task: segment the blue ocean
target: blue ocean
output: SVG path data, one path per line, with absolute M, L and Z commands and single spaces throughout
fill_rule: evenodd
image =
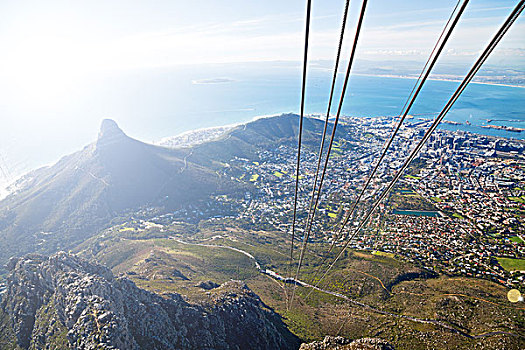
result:
M 159 127 L 144 137 L 153 139 L 163 136 L 168 136 L 193 129 L 248 121 L 258 116 L 278 114 L 286 112 L 298 112 L 300 96 L 300 68 L 276 64 L 268 69 L 252 70 L 242 66 L 214 69 L 160 70 L 141 76 L 129 75 L 125 90 L 114 89 L 123 95 L 113 100 L 118 103 L 107 107 L 119 109 L 118 114 L 127 109 L 127 117 L 136 122 L 143 118 L 151 118 Z M 470 132 L 525 140 L 525 133 L 483 128 L 484 125 L 499 125 L 525 129 L 525 88 L 479 84 L 469 85 L 445 119 L 462 125 L 443 124 L 441 128 L 453 130 L 459 129 Z M 376 117 L 381 116 L 398 116 L 415 82 L 415 79 L 352 75 L 343 106 L 343 115 Z M 417 118 L 433 118 L 440 111 L 460 82 L 428 80 L 409 114 Z M 331 72 L 324 70 L 311 69 L 308 74 L 306 114 L 326 114 L 327 104 L 331 80 Z M 331 113 L 335 115 L 344 73 L 339 75 L 339 82 Z
M 301 68 L 299 63 L 279 62 L 201 65 L 178 67 L 114 71 L 92 76 L 79 82 L 68 94 L 55 101 L 40 105 L 30 102 L 12 105 L 10 101 L 0 101 L 0 111 L 6 123 L 0 130 L 0 159 L 11 174 L 10 179 L 37 167 L 56 162 L 60 157 L 78 150 L 96 139 L 101 119 L 113 118 L 128 135 L 146 142 L 152 142 L 190 130 L 246 122 L 256 117 L 299 111 L 301 80 Z M 525 129 L 525 88 L 476 84 L 470 84 L 444 120 L 461 123 L 460 125 L 442 124 L 442 128 L 525 140 L 525 132 L 514 132 L 481 127 L 488 125 L 499 125 Z M 341 114 L 349 116 L 398 116 L 415 82 L 413 79 L 352 75 Z M 429 80 L 425 85 L 410 113 L 415 118 L 432 118 L 436 116 L 459 84 L 458 82 Z M 306 105 L 305 113 L 325 115 L 331 80 L 331 71 L 313 63 L 308 70 Z M 340 74 L 331 115 L 336 113 L 342 81 L 344 74 Z

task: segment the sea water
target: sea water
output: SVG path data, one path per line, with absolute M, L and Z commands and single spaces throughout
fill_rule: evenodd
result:
M 251 121 L 254 117 L 299 111 L 301 84 L 301 67 L 299 63 L 279 62 L 268 62 L 263 64 L 198 65 L 181 67 L 129 70 L 96 74 L 79 81 L 64 95 L 54 101 L 47 100 L 40 104 L 32 100 L 15 100 L 0 94 L 0 111 L 4 125 L 0 130 L 0 158 L 3 168 L 9 170 L 11 179 L 36 167 L 56 162 L 60 157 L 78 150 L 95 140 L 101 120 L 105 118 L 113 118 L 128 135 L 147 142 L 151 142 L 190 130 Z M 520 139 L 525 139 L 525 132 L 520 133 L 481 127 L 484 125 L 502 125 L 525 129 L 525 88 L 476 84 L 470 84 L 445 119 L 462 125 L 443 124 L 440 128 Z M 341 114 L 361 117 L 398 116 L 415 82 L 413 79 L 351 75 Z M 429 80 L 409 113 L 416 118 L 434 118 L 458 86 L 458 82 Z M 325 115 L 331 80 L 331 72 L 311 64 L 307 76 L 306 113 Z M 344 73 L 339 74 L 331 115 L 336 113 Z
M 139 119 L 146 114 L 155 115 L 155 119 L 163 125 L 162 130 L 172 135 L 188 130 L 248 121 L 257 116 L 299 111 L 301 75 L 296 69 L 276 68 L 268 71 L 222 70 L 206 72 L 197 71 L 162 73 L 148 78 L 141 87 L 141 100 L 131 102 L 136 105 L 129 112 Z M 444 120 L 456 122 L 461 125 L 442 124 L 441 128 L 451 130 L 462 130 L 475 133 L 521 139 L 525 139 L 525 132 L 520 133 L 481 127 L 485 125 L 500 125 L 525 129 L 525 88 L 473 83 L 469 85 Z M 415 82 L 413 79 L 354 75 L 350 79 L 342 110 L 343 115 L 363 117 L 398 116 Z M 460 82 L 428 80 L 409 113 L 416 118 L 433 118 L 440 112 Z M 326 115 L 331 79 L 330 71 L 309 71 L 308 80 L 305 113 Z M 331 111 L 332 115 L 336 113 L 344 74 L 340 74 Z M 159 102 L 153 111 L 147 103 L 153 99 Z

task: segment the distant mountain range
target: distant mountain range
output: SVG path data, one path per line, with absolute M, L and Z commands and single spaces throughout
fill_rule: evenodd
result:
M 173 149 L 147 144 L 129 137 L 111 120 L 103 120 L 97 141 L 80 151 L 64 157 L 54 165 L 36 170 L 24 176 L 17 184 L 17 190 L 0 202 L 0 264 L 4 264 L 9 257 L 33 252 L 50 253 L 69 248 L 85 240 L 122 216 L 140 209 L 153 207 L 166 212 L 177 209 L 182 205 L 221 194 L 240 195 L 251 188 L 252 184 L 236 182 L 218 175 L 217 170 L 234 157 L 255 159 L 260 150 L 274 148 L 283 143 L 296 143 L 299 117 L 289 114 L 254 121 L 229 130 L 218 138 L 190 147 Z M 316 119 L 306 118 L 303 138 L 306 145 L 318 143 L 324 122 Z M 344 132 L 343 125 L 340 132 Z

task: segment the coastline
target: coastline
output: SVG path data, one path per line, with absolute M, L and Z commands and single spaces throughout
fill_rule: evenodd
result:
M 284 112 L 282 113 L 278 113 L 255 116 L 246 121 L 231 123 L 223 125 L 206 127 L 189 130 L 180 133 L 173 136 L 167 136 L 160 139 L 151 141 L 147 143 L 157 146 L 170 148 L 170 146 L 162 145 L 161 142 L 188 136 L 193 134 L 197 135 L 197 134 L 219 130 L 223 130 L 225 132 L 235 127 L 244 125 L 260 119 L 269 118 L 285 114 L 299 114 L 295 112 Z M 13 191 L 9 191 L 9 187 L 13 185 L 18 180 L 32 171 L 44 167 L 53 165 L 60 160 L 61 156 L 56 162 L 47 163 L 41 166 L 35 167 L 19 175 L 15 176 L 11 182 L 0 181 L 0 201 L 6 198 Z M 521 142 L 525 142 L 525 140 L 517 139 L 510 136 L 493 135 L 470 131 L 465 132 L 481 135 L 485 137 L 496 139 L 496 138 L 511 139 Z M 324 120 L 324 113 L 310 113 L 305 115 L 305 117 L 313 118 L 321 120 Z M 360 117 L 348 115 L 344 117 L 357 118 L 374 118 L 389 117 L 387 116 L 374 116 Z M 412 78 L 404 78 L 408 80 Z M 329 118 L 333 118 L 332 114 Z
M 151 144 L 156 145 L 161 145 L 162 142 L 178 138 L 186 137 L 193 134 L 197 134 L 205 132 L 212 132 L 224 129 L 224 132 L 233 128 L 247 124 L 260 119 L 269 118 L 285 114 L 299 114 L 293 110 L 288 112 L 270 114 L 266 114 L 252 117 L 245 121 L 230 123 L 222 125 L 212 126 L 193 129 L 182 132 L 172 136 L 165 136 L 160 139 L 151 141 Z M 312 112 L 303 116 L 323 120 L 325 117 L 324 113 L 318 113 Z M 509 139 L 516 139 L 511 136 L 491 135 L 478 132 L 468 131 L 467 132 L 483 135 L 489 137 L 493 137 Z M 370 115 L 362 118 L 369 118 L 394 117 L 393 116 L 381 115 Z M 409 79 L 415 80 L 417 78 L 407 77 L 389 76 L 390 78 Z M 342 117 L 350 117 L 361 118 L 360 116 L 342 115 Z M 491 85 L 496 85 L 498 84 L 484 83 L 481 82 L 476 84 Z M 443 121 L 441 124 L 451 124 L 456 125 L 452 122 Z M 362 75 L 364 76 L 383 77 L 385 76 L 371 75 Z M 435 79 L 433 80 L 448 81 L 455 81 L 453 80 L 449 80 Z M 509 86 L 512 87 L 525 88 L 525 86 Z M 330 119 L 333 119 L 336 115 L 330 114 Z M 477 125 L 475 126 L 484 127 L 481 125 Z M 500 85 L 501 86 L 507 86 L 509 85 Z M 456 124 L 461 125 L 463 124 Z
M 358 73 L 354 73 L 354 75 L 359 76 L 375 77 L 384 78 L 391 78 L 404 79 L 417 80 L 417 77 L 401 75 L 391 74 L 374 74 Z M 510 87 L 515 88 L 525 89 L 525 85 L 503 84 L 504 83 L 481 82 L 472 80 L 469 84 L 474 84 L 494 86 Z M 429 77 L 427 80 L 434 81 L 440 81 L 455 82 L 459 83 L 463 80 L 460 79 L 434 78 Z
M 149 143 L 154 145 L 171 148 L 176 148 L 181 146 L 170 146 L 166 144 L 173 140 L 188 137 L 193 135 L 197 136 L 208 132 L 213 134 L 214 132 L 219 133 L 224 133 L 236 127 L 241 126 L 260 119 L 275 117 L 284 114 L 299 114 L 296 112 L 283 112 L 283 113 L 255 116 L 246 121 L 231 123 L 223 125 L 213 126 L 194 129 L 182 132 L 173 136 L 167 136 Z M 507 136 L 486 134 L 482 132 L 479 132 L 466 130 L 465 132 L 475 134 L 481 135 L 492 138 L 500 138 L 518 140 L 512 135 Z M 310 113 L 303 116 L 320 120 L 324 120 L 325 116 L 321 113 Z M 374 118 L 391 117 L 393 116 L 378 115 L 363 117 L 348 115 L 342 115 L 342 117 L 359 118 Z M 190 146 L 204 142 L 205 142 L 212 138 L 219 137 L 215 134 L 208 137 L 204 136 L 204 139 L 191 144 Z M 445 120 L 439 124 L 442 125 L 451 124 L 457 126 L 464 125 L 461 123 L 456 124 L 456 123 Z M 336 116 L 331 114 L 329 119 L 333 119 Z M 482 128 L 487 128 L 486 126 L 475 125 Z M 512 133 L 513 131 L 503 130 Z M 401 78 L 404 79 L 413 79 L 411 78 Z M 391 77 L 395 79 L 399 77 Z M 478 83 L 482 85 L 486 83 Z M 501 130 L 500 128 L 493 128 L 496 129 Z
M 154 145 L 158 145 L 163 142 L 178 138 L 185 137 L 193 134 L 205 132 L 211 132 L 222 129 L 226 129 L 224 131 L 240 126 L 244 125 L 251 122 L 261 119 L 274 117 L 282 114 L 286 114 L 290 113 L 293 114 L 297 114 L 294 112 L 284 112 L 279 114 L 271 114 L 255 116 L 250 119 L 246 121 L 236 122 L 223 125 L 212 126 L 199 128 L 188 130 L 172 136 L 165 136 L 158 140 L 155 140 L 151 142 Z M 319 114 L 313 114 L 309 115 L 304 116 L 311 117 L 317 117 Z

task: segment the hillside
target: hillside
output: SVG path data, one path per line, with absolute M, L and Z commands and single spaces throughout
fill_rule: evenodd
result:
M 21 231 L 20 240 L 11 240 L 5 250 L 14 252 L 17 242 L 35 242 L 15 249 L 56 250 L 66 246 L 83 258 L 106 267 L 119 277 L 107 282 L 110 290 L 122 288 L 137 300 L 143 300 L 136 293 L 152 293 L 164 300 L 180 294 L 190 309 L 198 306 L 213 314 L 213 302 L 232 292 L 239 296 L 251 293 L 243 285 L 229 281 L 240 280 L 259 296 L 262 303 L 281 316 L 284 325 L 311 348 L 357 348 L 362 345 L 393 346 L 398 349 L 458 348 L 519 349 L 523 347 L 523 308 L 508 303 L 506 288 L 496 282 L 478 278 L 445 274 L 417 260 L 405 258 L 404 251 L 380 251 L 360 243 L 344 254 L 327 277 L 321 290 L 310 293 L 310 287 L 297 287 L 295 306 L 291 309 L 287 302 L 290 290 L 275 273 L 285 276 L 288 270 L 290 241 L 286 225 L 290 203 L 297 138 L 297 115 L 281 115 L 234 127 L 215 138 L 192 146 L 172 149 L 149 145 L 129 138 L 111 121 L 104 122 L 98 141 L 77 154 L 66 157 L 55 166 L 35 172 L 24 187 L 7 200 L 19 205 L 9 215 L 27 215 L 40 207 L 59 217 L 75 204 L 75 200 L 86 205 L 69 216 L 61 216 L 62 226 L 58 231 L 39 231 L 38 225 L 47 224 L 47 216 L 34 223 L 33 231 Z M 74 267 L 92 265 L 70 256 L 75 272 L 57 288 L 48 281 L 47 258 L 33 255 L 10 262 L 11 273 L 4 284 L 0 279 L 0 292 L 6 291 L 0 314 L 0 342 L 11 343 L 16 339 L 32 349 L 44 344 L 78 340 L 63 335 L 76 332 L 73 325 L 64 321 L 71 310 L 55 303 L 62 298 L 56 295 L 73 288 L 72 294 L 101 295 L 97 289 L 82 290 L 84 281 L 92 281 Z M 382 141 L 367 130 L 376 126 L 344 120 L 331 159 L 341 168 L 327 180 L 350 190 L 359 184 L 362 165 Z M 310 180 L 323 122 L 317 119 L 306 118 L 303 136 L 303 179 Z M 327 248 L 326 237 L 318 236 L 309 245 L 299 280 L 310 284 Z M 129 327 L 129 315 L 120 313 L 119 319 L 128 319 L 117 333 L 128 334 L 141 346 L 142 325 Z M 327 197 L 323 215 L 328 226 L 345 196 Z M 391 200 L 405 205 L 421 205 L 418 195 L 400 196 L 409 190 L 401 188 Z M 82 220 L 78 213 L 95 215 L 88 205 L 91 200 L 101 208 L 100 220 Z M 55 316 L 63 326 L 52 326 L 41 316 L 55 311 L 67 316 Z M 90 170 L 83 177 L 66 176 L 79 167 Z M 335 342 L 320 341 L 327 335 L 340 335 L 346 337 Z M 120 301 L 104 291 L 105 298 L 118 306 Z M 99 329 L 83 319 L 80 328 Z M 133 282 L 141 292 L 121 286 Z M 36 293 L 42 285 L 47 289 L 44 297 Z M 60 193 L 60 180 L 69 185 Z M 314 233 L 322 232 L 325 226 L 318 224 Z M 74 224 L 79 228 L 77 237 L 72 236 Z M 213 341 L 221 342 L 223 337 L 212 335 Z M 167 343 L 178 344 L 179 339 L 170 339 Z M 43 340 L 27 335 L 31 331 Z M 388 224 L 409 221 L 405 218 Z M 380 230 L 381 239 L 387 236 Z M 362 338 L 377 339 L 353 341 Z
M 306 342 L 322 340 L 326 335 L 340 335 L 350 339 L 381 338 L 399 349 L 522 349 L 524 342 L 523 333 L 524 313 L 520 305 L 511 305 L 507 299 L 507 289 L 493 282 L 474 278 L 459 278 L 431 273 L 393 254 L 381 254 L 363 250 L 350 249 L 331 272 L 323 289 L 345 295 L 348 299 L 317 291 L 310 294 L 311 288 L 298 287 L 294 308 L 290 309 L 286 301 L 291 289 L 281 282 L 260 271 L 268 269 L 286 276 L 289 262 L 289 239 L 280 232 L 257 230 L 246 230 L 235 226 L 236 219 L 210 220 L 195 227 L 189 225 L 165 226 L 161 235 L 158 227 L 142 232 L 120 231 L 118 226 L 90 239 L 76 249 L 80 255 L 98 262 L 109 268 L 115 273 L 124 274 L 142 288 L 157 293 L 173 292 L 183 294 L 195 303 L 207 299 L 206 290 L 202 289 L 202 282 L 224 283 L 231 279 L 242 280 L 270 307 L 283 317 L 283 321 L 293 333 Z M 300 277 L 302 281 L 311 282 L 315 270 L 321 261 L 319 254 L 329 248 L 324 243 L 311 243 L 310 254 L 305 256 L 304 269 Z M 260 264 L 262 270 L 258 270 L 254 260 Z M 248 252 L 254 259 L 238 251 Z M 355 343 L 350 349 L 359 349 Z
M 143 143 L 126 136 L 112 120 L 104 120 L 97 141 L 80 151 L 62 158 L 59 162 L 50 167 L 39 169 L 25 176 L 19 183 L 19 190 L 0 202 L 0 238 L 4 244 L 0 248 L 0 262 L 5 262 L 8 257 L 35 251 L 52 252 L 65 248 L 88 237 L 117 217 L 127 212 L 143 207 L 163 207 L 168 210 L 178 207 L 183 203 L 199 200 L 222 190 L 235 191 L 225 182 L 219 179 L 213 171 L 190 162 L 186 164 L 176 151 Z
M 9 257 L 33 252 L 50 253 L 73 247 L 109 225 L 144 208 L 154 208 L 161 212 L 169 212 L 191 203 L 209 199 L 211 195 L 241 195 L 250 188 L 250 184 L 235 182 L 217 172 L 224 168 L 224 162 L 236 157 L 241 158 L 256 159 L 258 151 L 273 149 L 283 143 L 296 143 L 297 131 L 297 115 L 288 114 L 269 118 L 260 119 L 232 129 L 219 138 L 193 147 L 173 149 L 147 144 L 129 137 L 111 120 L 103 120 L 97 141 L 87 146 L 82 150 L 64 157 L 54 165 L 36 170 L 23 177 L 16 186 L 18 190 L 0 202 L 0 239 L 5 243 L 0 246 L 0 264 L 5 263 Z M 306 118 L 305 122 L 304 141 L 307 147 L 319 141 L 323 125 L 321 120 Z M 340 132 L 345 132 L 342 125 Z
M 198 164 L 208 166 L 220 166 L 220 161 L 227 161 L 235 157 L 251 159 L 257 158 L 257 151 L 274 149 L 283 144 L 290 144 L 296 147 L 298 135 L 298 116 L 293 114 L 283 114 L 283 115 L 267 118 L 261 118 L 246 124 L 240 125 L 224 133 L 220 138 L 194 146 L 191 150 L 191 152 L 187 159 Z M 303 144 L 305 148 L 313 147 L 312 150 L 317 151 L 323 130 L 324 122 L 318 119 L 312 118 L 305 118 L 303 128 Z M 348 137 L 348 133 L 344 125 L 340 125 L 337 130 L 337 137 L 345 136 Z

